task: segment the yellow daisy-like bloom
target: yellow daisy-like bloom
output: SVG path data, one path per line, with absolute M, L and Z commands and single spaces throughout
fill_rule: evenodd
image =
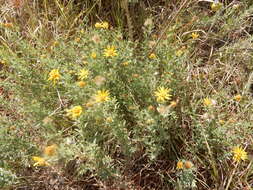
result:
M 98 55 L 94 52 L 93 53 L 92 51 L 91 56 L 94 60 L 97 56 Z
M 99 103 L 108 101 L 109 99 L 110 101 L 110 94 L 108 90 L 98 90 L 96 96 L 95 94 L 95 98 L 96 102 L 100 102 Z
M 104 51 L 104 56 L 107 57 L 112 57 L 117 56 L 117 52 L 114 46 L 107 46 L 107 47 Z
M 176 54 L 177 57 L 180 57 L 184 52 L 184 51 L 180 49 L 178 50 L 177 50 L 175 54 Z
M 208 106 L 207 107 L 212 105 L 213 104 L 212 100 L 208 98 L 204 98 L 203 102 L 204 106 Z
M 75 106 L 71 109 L 67 109 L 66 112 L 67 110 L 67 116 L 71 118 L 72 119 L 76 119 L 81 115 L 82 111 L 82 107 L 80 106 Z
M 35 156 L 32 157 L 32 158 L 34 162 L 35 162 L 33 166 L 48 166 L 49 165 L 44 158 Z
M 223 4 L 218 2 L 219 3 L 215 3 L 215 2 L 211 4 L 211 10 L 215 12 L 216 12 L 222 8 Z
M 191 38 L 193 39 L 197 39 L 199 36 L 199 34 L 195 32 L 191 33 Z
M 55 155 L 57 148 L 58 147 L 54 144 L 55 145 L 48 146 L 44 148 L 44 154 L 48 156 L 52 156 Z
M 156 58 L 156 54 L 152 53 L 149 55 L 150 60 L 151 59 L 155 59 Z
M 48 80 L 53 82 L 53 84 L 56 84 L 57 80 L 59 80 L 61 76 L 58 69 L 54 69 L 50 71 Z
M 178 161 L 177 164 L 176 169 L 181 170 L 179 169 L 183 169 L 184 165 L 182 161 Z
M 79 73 L 78 74 L 78 79 L 81 80 L 87 79 L 90 73 L 88 69 L 81 69 Z
M 159 102 L 163 103 L 167 100 L 170 100 L 172 95 L 170 93 L 171 89 L 166 88 L 162 87 L 157 87 L 159 88 L 155 91 L 155 95 L 158 103 Z
M 99 22 L 101 23 L 97 22 L 99 23 L 95 23 L 95 27 L 98 28 L 108 29 L 109 27 L 109 23 L 107 22 Z
M 235 95 L 233 99 L 239 102 L 240 100 L 241 102 L 242 96 L 240 95 L 236 95 L 236 97 Z
M 247 159 L 247 152 L 242 149 L 241 147 L 237 146 L 235 147 L 234 147 L 232 151 L 233 155 L 233 159 L 234 161 L 239 162 L 239 161 L 243 160 L 243 161 Z
M 82 88 L 87 84 L 83 81 L 79 81 L 78 83 L 77 81 L 77 85 L 81 88 Z

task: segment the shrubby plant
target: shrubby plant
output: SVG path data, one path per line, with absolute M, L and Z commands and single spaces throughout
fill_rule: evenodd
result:
M 237 189 L 252 182 L 251 178 L 252 170 L 250 156 L 252 139 L 251 114 L 252 104 L 249 90 L 251 82 L 250 66 L 251 58 L 249 51 L 251 37 L 247 33 L 252 32 L 247 27 L 253 7 L 241 6 L 228 6 L 224 3 L 212 4 L 203 7 L 195 2 L 190 2 L 189 7 L 178 14 L 177 19 L 171 22 L 163 36 L 154 35 L 155 26 L 151 18 L 144 23 L 144 38 L 140 43 L 127 40 L 121 30 L 112 27 L 108 21 L 102 20 L 89 27 L 82 25 L 66 32 L 54 34 L 50 41 L 44 41 L 40 35 L 41 29 L 24 37 L 20 26 L 14 23 L 0 25 L 3 40 L 0 50 L 0 95 L 1 100 L 0 113 L 0 152 L 1 159 L 0 166 L 4 172 L 9 168 L 16 172 L 16 176 L 21 176 L 19 180 L 23 183 L 22 177 L 27 177 L 31 183 L 37 182 L 30 176 L 22 176 L 27 170 L 42 176 L 61 176 L 65 179 L 88 183 L 84 179 L 93 180 L 106 186 L 129 189 L 140 187 L 152 189 L 195 188 L 203 189 L 220 188 L 227 190 L 231 188 Z M 10 175 L 7 171 L 2 184 L 7 184 Z M 190 12 L 199 15 L 197 18 L 183 15 Z M 51 181 L 46 179 L 44 183 Z

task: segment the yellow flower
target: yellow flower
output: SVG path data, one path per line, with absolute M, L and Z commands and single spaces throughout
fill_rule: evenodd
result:
M 211 7 L 212 11 L 216 12 L 222 8 L 223 4 L 219 2 L 217 3 L 216 4 L 215 2 L 211 4 Z
M 104 51 L 104 56 L 107 57 L 112 57 L 117 56 L 117 54 L 116 50 L 114 46 L 107 46 L 107 47 Z
M 48 166 L 49 165 L 44 158 L 35 156 L 32 157 L 32 158 L 34 162 L 35 162 L 33 166 Z
M 107 22 L 102 22 L 102 28 L 107 29 L 109 28 L 109 23 Z
M 58 41 L 54 41 L 52 44 L 52 47 L 55 47 L 59 45 L 59 42 Z
M 122 65 L 125 66 L 129 65 L 129 62 L 123 62 Z
M 71 118 L 71 119 L 75 119 L 79 117 L 81 115 L 82 111 L 82 107 L 80 106 L 75 106 L 71 109 L 67 109 L 66 112 L 67 110 L 67 116 Z
M 177 50 L 175 54 L 176 54 L 177 57 L 179 57 L 184 53 L 183 50 L 179 49 L 180 50 Z
M 242 96 L 240 95 L 236 95 L 236 97 L 235 95 L 233 99 L 239 102 L 240 100 L 241 102 Z
M 162 87 L 160 87 L 155 91 L 155 95 L 157 99 L 157 102 L 161 102 L 162 103 L 166 101 L 166 100 L 170 100 L 172 95 L 170 93 L 171 89 L 166 88 Z
M 95 22 L 95 27 L 98 28 L 108 29 L 109 27 L 109 23 L 107 22 L 101 22 L 99 23 L 98 21 L 96 24 Z
M 219 119 L 219 123 L 222 125 L 225 124 L 225 121 L 221 119 L 220 121 Z
M 108 117 L 107 119 L 106 117 L 106 121 L 109 123 L 111 123 L 113 121 L 112 117 Z
M 247 152 L 244 151 L 241 147 L 237 146 L 235 147 L 234 147 L 232 151 L 233 155 L 233 160 L 237 162 L 239 162 L 241 160 L 246 160 L 247 158 Z
M 44 152 L 45 155 L 49 156 L 53 156 L 56 152 L 57 147 L 55 144 L 50 146 L 45 147 Z
M 208 107 L 214 105 L 215 103 L 215 101 L 209 98 L 204 98 L 203 102 L 204 106 Z
M 179 169 L 183 169 L 183 162 L 182 161 L 178 161 L 177 164 L 177 165 L 176 169 L 181 170 Z
M 60 78 L 59 70 L 58 69 L 54 69 L 50 71 L 48 80 L 51 81 L 53 81 L 54 85 L 57 81 L 57 80 L 61 79 Z
M 78 42 L 76 43 L 80 42 L 81 39 L 78 37 L 79 38 L 75 38 L 75 42 Z
M 96 96 L 95 94 L 95 98 L 96 102 L 105 102 L 109 100 L 110 100 L 109 94 L 110 96 L 110 94 L 108 90 L 98 90 Z
M 101 23 L 97 23 L 99 22 L 95 23 L 95 28 L 101 28 Z
M 79 73 L 77 74 L 79 75 L 78 79 L 81 80 L 87 79 L 89 75 L 89 70 L 85 69 L 81 69 Z
M 77 81 L 77 85 L 81 88 L 82 88 L 87 84 L 83 81 L 79 81 L 78 83 Z
M 92 52 L 91 55 L 91 56 L 94 60 L 97 56 L 95 52 Z
M 199 34 L 195 32 L 191 33 L 192 40 L 193 39 L 197 39 L 199 36 Z
M 150 60 L 151 59 L 155 59 L 156 58 L 156 54 L 152 53 L 149 55 Z

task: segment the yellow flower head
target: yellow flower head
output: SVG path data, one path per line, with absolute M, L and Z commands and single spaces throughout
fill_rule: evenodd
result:
M 117 56 L 117 52 L 114 46 L 107 46 L 107 47 L 104 51 L 104 56 L 107 57 L 112 57 Z
M 247 159 L 247 152 L 242 149 L 241 147 L 237 146 L 235 147 L 234 147 L 232 151 L 233 155 L 233 160 L 237 162 L 239 162 L 240 160 L 244 160 L 243 161 Z
M 78 74 L 78 78 L 79 80 L 83 80 L 88 78 L 89 74 L 90 73 L 88 69 L 81 69 L 79 73 Z
M 217 3 L 215 3 L 215 2 L 211 4 L 211 10 L 215 12 L 219 11 L 222 7 L 223 5 L 223 4 L 219 2 Z
M 75 119 L 79 117 L 81 115 L 82 111 L 82 107 L 80 106 L 75 106 L 71 109 L 67 109 L 66 112 L 67 110 L 67 116 L 71 118 L 71 119 Z
M 191 33 L 191 38 L 193 39 L 197 39 L 199 36 L 199 34 L 195 32 Z
M 75 38 L 75 42 L 78 42 L 76 43 L 80 42 L 81 39 L 78 37 L 79 38 Z
M 94 60 L 97 56 L 98 55 L 94 52 L 93 53 L 92 51 L 91 56 Z
M 161 87 L 157 87 L 159 88 L 155 91 L 155 95 L 158 103 L 159 102 L 163 103 L 167 100 L 170 100 L 172 95 L 170 93 L 171 89 L 165 88 L 163 86 Z
M 233 99 L 239 102 L 240 100 L 241 102 L 242 96 L 240 95 L 236 95 L 236 97 L 235 95 Z
M 129 65 L 129 62 L 125 61 L 127 62 L 123 62 L 122 65 L 125 66 Z
M 204 106 L 208 107 L 214 105 L 215 104 L 214 100 L 213 100 L 209 98 L 204 98 L 203 102 Z
M 35 162 L 33 166 L 48 166 L 49 165 L 44 158 L 35 156 L 32 157 L 32 158 L 34 162 Z
M 182 161 L 178 161 L 177 164 L 176 170 L 177 168 L 178 170 L 183 169 L 184 164 L 183 163 Z
M 87 84 L 83 81 L 79 81 L 78 83 L 77 81 L 77 85 L 81 88 L 82 88 Z
M 104 102 L 105 102 L 109 100 L 110 100 L 110 94 L 108 90 L 98 90 L 96 96 L 95 94 L 95 98 L 96 102 L 101 102 L 99 103 Z
M 219 123 L 222 125 L 226 124 L 225 123 L 225 121 L 221 119 L 220 118 Z
M 53 82 L 55 85 L 58 79 L 59 80 L 61 76 L 59 73 L 59 70 L 58 69 L 54 69 L 50 71 L 48 80 Z
M 176 54 L 177 57 L 179 57 L 185 52 L 181 49 L 177 50 L 175 54 Z
M 149 55 L 150 60 L 151 59 L 155 59 L 156 58 L 156 54 L 152 53 Z
M 55 155 L 57 147 L 55 144 L 54 145 L 48 146 L 44 148 L 44 154 L 48 156 L 52 156 Z
M 109 27 L 109 23 L 107 22 L 99 22 L 101 23 L 97 22 L 99 23 L 95 23 L 95 27 L 98 28 L 108 29 Z

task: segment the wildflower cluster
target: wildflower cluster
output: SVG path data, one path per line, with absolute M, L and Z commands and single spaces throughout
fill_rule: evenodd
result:
M 48 157 L 51 157 L 55 155 L 57 150 L 57 147 L 54 143 L 53 145 L 47 146 L 44 148 L 43 153 L 44 151 L 44 155 L 43 157 L 37 156 L 33 156 L 32 159 L 34 162 L 33 166 L 50 166 L 50 165 L 48 161 Z

